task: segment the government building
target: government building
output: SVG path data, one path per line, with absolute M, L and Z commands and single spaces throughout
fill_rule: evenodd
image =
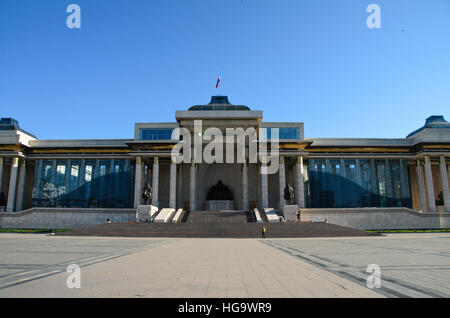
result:
M 135 123 L 133 139 L 75 140 L 40 140 L 21 126 L 17 120 L 10 118 L 1 118 L 0 126 L 0 228 L 67 228 L 83 226 L 131 217 L 139 205 L 146 204 L 142 194 L 147 184 L 152 190 L 151 204 L 159 209 L 168 208 L 198 211 L 215 209 L 208 194 L 213 187 L 221 184 L 228 190 L 221 210 L 248 211 L 269 209 L 280 210 L 285 204 L 284 190 L 288 184 L 292 187 L 294 195 L 292 204 L 299 205 L 302 221 L 326 221 L 361 228 L 449 228 L 450 200 L 449 186 L 450 166 L 450 124 L 441 116 L 431 116 L 425 120 L 425 124 L 404 138 L 307 138 L 304 134 L 304 122 L 266 122 L 262 110 L 254 110 L 247 106 L 231 104 L 226 96 L 213 96 L 208 104 L 195 106 L 175 112 L 175 121 L 168 123 Z M 257 145 L 264 139 L 271 146 L 275 128 L 279 136 L 276 146 L 279 168 L 272 174 L 261 173 L 264 163 L 251 161 L 248 154 L 251 144 L 250 138 L 246 138 L 244 162 L 176 162 L 171 155 L 173 147 L 181 141 L 171 135 L 175 128 L 186 128 L 195 139 L 194 121 L 201 121 L 203 130 L 213 127 L 225 132 L 226 128 L 254 129 L 256 135 L 264 131 L 265 137 L 255 135 Z M 207 147 L 207 141 L 203 140 L 202 147 Z

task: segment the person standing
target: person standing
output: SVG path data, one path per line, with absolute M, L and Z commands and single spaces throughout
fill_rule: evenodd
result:
M 265 225 L 263 225 L 262 230 L 262 238 L 266 238 L 266 229 Z

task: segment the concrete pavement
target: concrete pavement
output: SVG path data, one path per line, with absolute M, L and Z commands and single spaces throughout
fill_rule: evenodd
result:
M 0 234 L 0 297 L 214 297 L 247 297 L 251 298 L 282 297 L 450 297 L 450 234 L 446 233 L 422 234 L 393 234 L 381 237 L 277 239 L 193 239 L 90 237 L 68 237 L 37 234 Z M 381 266 L 381 289 L 370 289 L 366 287 L 367 267 L 370 263 Z M 67 289 L 66 281 L 69 274 L 66 270 L 68 264 L 81 265 L 81 289 Z
M 61 237 L 37 235 L 2 234 L 0 238 L 0 249 L 2 257 L 0 272 L 0 297 L 257 297 L 380 297 L 381 295 L 361 285 L 324 270 L 253 239 L 136 239 L 85 237 Z M 69 274 L 64 271 L 67 263 L 81 264 L 81 289 L 70 289 L 66 287 L 66 280 Z M 28 276 L 30 270 L 39 270 L 40 276 Z M 27 277 L 33 280 L 27 282 Z
M 358 238 L 287 239 L 281 239 L 265 241 L 271 246 L 301 260 L 362 285 L 366 284 L 366 279 L 369 274 L 366 271 L 368 264 L 377 264 L 381 270 L 381 289 L 376 290 L 389 297 L 450 297 L 450 233 L 409 233 L 407 234 L 390 234 L 384 237 Z

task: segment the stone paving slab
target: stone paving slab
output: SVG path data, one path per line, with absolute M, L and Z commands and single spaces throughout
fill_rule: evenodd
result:
M 256 239 L 164 239 L 126 239 L 110 238 L 61 237 L 14 235 L 12 242 L 10 236 L 0 235 L 0 252 L 4 255 L 12 252 L 8 261 L 2 258 L 1 265 L 14 267 L 14 263 L 27 263 L 22 260 L 33 247 L 28 245 L 40 246 L 41 253 L 45 255 L 55 248 L 61 252 L 60 247 L 65 246 L 64 251 L 56 256 L 53 262 L 60 265 L 70 260 L 81 259 L 87 255 L 68 256 L 71 250 L 80 253 L 77 244 L 89 253 L 96 249 L 91 246 L 103 245 L 106 249 L 119 245 L 120 249 L 92 255 L 92 257 L 107 257 L 94 263 L 81 266 L 81 289 L 70 289 L 65 286 L 69 273 L 63 272 L 55 273 L 48 276 L 6 287 L 0 287 L 0 297 L 189 297 L 248 297 L 252 298 L 277 297 L 382 297 L 382 295 L 366 287 L 317 267 L 265 244 Z M 11 272 L 0 267 L 0 275 L 7 275 Z M 37 262 L 39 253 L 35 253 L 35 259 L 29 260 L 28 264 Z M 47 260 L 47 265 L 52 261 Z
M 416 234 L 391 234 L 382 237 L 338 238 L 292 239 L 277 239 L 264 241 L 269 245 L 292 256 L 357 283 L 364 286 L 368 275 L 366 271 L 368 264 L 376 264 L 380 266 L 382 287 L 378 291 L 387 296 L 398 297 L 450 297 L 450 233 L 418 233 Z

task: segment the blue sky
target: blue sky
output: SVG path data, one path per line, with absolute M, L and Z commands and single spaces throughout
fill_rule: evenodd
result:
M 311 1 L 291 0 L 106 0 L 0 0 L 0 117 L 13 117 L 18 119 L 22 128 L 31 132 L 41 139 L 60 139 L 133 138 L 134 122 L 174 122 L 174 110 L 183 110 L 193 105 L 208 103 L 212 94 L 228 95 L 231 103 L 248 105 L 253 109 L 264 110 L 264 121 L 300 121 L 305 123 L 305 136 L 309 138 L 334 137 L 384 137 L 401 138 L 423 125 L 426 116 L 442 114 L 450 121 L 450 0 L 317 0 Z M 81 8 L 81 29 L 68 29 L 66 25 L 66 6 L 76 2 Z M 381 29 L 368 29 L 366 7 L 373 2 L 381 7 Z M 222 87 L 214 88 L 218 73 L 222 74 Z

